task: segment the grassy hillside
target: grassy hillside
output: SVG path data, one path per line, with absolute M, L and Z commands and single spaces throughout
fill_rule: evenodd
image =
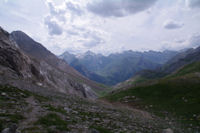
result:
M 131 87 L 128 89 L 111 94 L 106 96 L 106 99 L 112 102 L 120 102 L 138 108 L 146 109 L 154 112 L 155 114 L 165 116 L 172 116 L 177 120 L 189 125 L 195 128 L 195 126 L 200 126 L 200 70 L 200 62 L 196 62 L 188 65 L 184 67 L 178 71 L 173 75 L 169 77 L 158 80 L 156 83 L 149 85 L 135 87 Z
M 159 115 L 163 115 L 167 112 L 166 111 L 173 115 L 173 116 L 177 116 L 177 118 L 181 118 L 184 122 L 189 123 L 193 123 L 197 125 L 200 125 L 200 78 L 199 78 L 191 76 L 187 78 L 183 77 L 184 78 L 176 78 L 168 80 L 163 80 L 153 85 L 133 88 L 126 90 L 107 96 L 105 97 L 110 101 L 117 101 L 121 102 L 140 108 L 146 108 L 151 110 L 155 113 Z
M 167 79 L 174 77 L 182 76 L 188 74 L 192 74 L 196 72 L 200 72 L 200 62 L 193 62 L 193 63 L 186 65 L 182 68 L 171 74 L 169 73 L 167 74 L 166 72 L 149 70 L 144 70 L 136 74 L 137 75 L 124 82 L 119 83 L 115 88 L 119 89 L 120 88 L 126 88 L 132 86 L 136 86 L 145 84 L 153 82 L 162 78 Z
M 200 72 L 200 62 L 194 62 L 194 63 L 187 65 L 181 69 L 176 72 L 173 76 L 182 76 L 186 74 L 191 73 Z

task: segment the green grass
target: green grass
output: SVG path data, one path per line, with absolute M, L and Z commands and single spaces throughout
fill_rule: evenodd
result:
M 92 88 L 93 91 L 94 89 L 94 92 L 98 95 L 96 96 L 100 97 L 102 96 L 102 92 L 103 92 L 109 89 L 109 87 L 103 84 L 99 83 L 98 82 L 98 86 L 102 88 L 103 88 L 103 90 L 99 90 L 99 89 Z
M 99 94 L 99 98 L 100 98 L 105 96 L 113 90 L 115 89 L 112 88 L 108 88 L 103 91 L 99 92 L 98 96 Z
M 0 118 L 3 117 L 4 118 L 8 118 L 9 120 L 9 122 L 16 123 L 20 122 L 19 121 L 24 119 L 24 117 L 22 115 L 18 114 L 10 114 L 4 113 L 0 113 Z
M 147 79 L 143 77 L 140 76 L 136 78 L 132 83 L 132 84 L 136 84 L 144 82 L 148 80 L 149 79 Z
M 194 62 L 194 63 L 187 65 L 181 69 L 174 75 L 172 76 L 182 76 L 189 73 L 200 72 L 200 62 Z
M 47 128 L 53 126 L 57 127 L 55 128 L 61 131 L 69 131 L 69 130 L 68 126 L 67 128 L 68 122 L 64 121 L 61 117 L 56 114 L 52 113 L 48 114 L 47 115 L 40 118 L 36 123 L 36 124 L 41 125 L 42 125 Z
M 143 86 L 127 89 L 127 90 L 112 94 L 105 97 L 107 99 L 112 102 L 119 101 L 125 97 L 128 96 L 137 96 L 135 97 L 142 99 L 138 102 L 140 103 L 142 108 L 143 107 L 147 105 L 153 105 L 153 111 L 156 113 L 164 111 L 167 111 L 174 115 L 178 117 L 183 117 L 184 121 L 189 121 L 200 125 L 200 119 L 195 118 L 194 120 L 193 116 L 194 114 L 196 115 L 200 115 L 200 78 L 194 77 L 186 77 L 188 78 L 182 77 L 184 78 L 175 78 L 167 80 L 162 80 L 155 84 L 151 85 Z M 130 104 L 132 104 L 131 101 Z
M 66 114 L 66 111 L 62 108 L 64 107 L 55 107 L 49 104 L 50 105 L 47 105 L 43 106 L 47 108 L 47 110 L 54 112 L 63 113 L 61 114 Z
M 29 127 L 24 129 L 23 128 L 22 133 L 28 133 L 26 132 L 31 133 L 42 133 L 42 130 L 41 132 L 39 127 Z
M 39 95 L 26 90 L 22 90 L 16 87 L 15 87 L 8 85 L 0 85 L 0 92 L 3 93 L 3 92 L 7 94 L 5 95 L 9 97 L 7 97 L 0 97 L 0 101 L 7 101 L 9 98 L 10 97 L 13 98 L 14 98 L 18 101 L 19 100 L 23 100 L 21 99 L 27 98 L 31 96 L 33 96 L 40 102 L 51 100 L 46 97 L 41 96 Z
M 85 112 L 81 111 L 80 110 L 79 115 L 83 117 L 88 116 L 90 118 L 102 118 L 104 116 L 102 114 L 95 112 Z
M 2 120 L 0 120 L 0 132 L 4 129 L 3 125 L 4 121 Z
M 14 87 L 7 85 L 0 85 L 0 92 L 2 93 L 6 93 L 6 95 L 11 97 L 14 98 L 19 99 L 17 100 L 21 99 L 26 98 L 30 96 L 30 93 L 27 91 L 21 90 L 15 87 Z M 3 97 L 1 97 L 0 100 L 9 100 L 7 98 Z

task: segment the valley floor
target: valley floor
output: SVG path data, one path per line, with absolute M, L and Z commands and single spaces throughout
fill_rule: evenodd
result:
M 51 93 L 51 95 L 46 96 L 41 94 L 39 95 L 35 93 L 19 89 L 14 87 L 0 85 L 0 130 L 3 133 L 7 133 L 6 131 L 10 130 L 15 131 L 18 133 L 84 133 L 171 133 L 172 129 L 176 133 L 181 133 L 188 132 L 183 130 L 176 124 L 169 120 L 164 120 L 144 111 L 133 109 L 120 105 L 112 105 L 108 103 L 101 101 L 96 100 L 92 101 L 68 95 Z

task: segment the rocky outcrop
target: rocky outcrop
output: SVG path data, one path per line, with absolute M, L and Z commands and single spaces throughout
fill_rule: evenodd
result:
M 5 31 L 1 28 L 0 29 L 0 64 L 1 66 L 6 67 L 14 71 L 17 75 L 25 78 L 28 77 L 29 74 L 34 75 L 36 74 L 36 71 L 38 71 L 34 65 L 32 63 L 28 56 L 27 56 L 21 51 L 20 50 L 14 42 L 9 39 L 9 33 Z M 33 71 L 34 68 L 34 73 L 32 73 Z

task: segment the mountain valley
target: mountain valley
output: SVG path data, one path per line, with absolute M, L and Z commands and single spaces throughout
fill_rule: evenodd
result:
M 0 133 L 200 133 L 200 11 L 200 0 L 0 0 Z
M 0 27 L 0 132 L 5 133 L 74 133 L 80 132 L 83 133 L 176 133 L 198 133 L 200 129 L 200 123 L 199 119 L 200 115 L 199 100 L 200 90 L 199 92 L 200 80 L 200 56 L 199 47 L 195 49 L 191 49 L 180 53 L 171 51 L 157 52 L 152 51 L 141 53 L 140 52 L 126 51 L 120 54 L 112 54 L 108 57 L 88 52 L 82 57 L 78 58 L 71 54 L 67 53 L 59 57 L 56 56 L 39 43 L 32 39 L 22 31 L 16 31 L 9 33 Z M 95 81 L 113 84 L 119 83 L 111 87 L 95 82 Z M 104 74 L 109 74 L 109 70 L 113 74 L 107 81 Z M 111 82 L 112 77 L 120 77 L 122 73 L 126 74 L 120 79 L 113 79 Z M 71 63 L 71 67 L 63 60 L 58 58 L 63 58 Z M 94 78 L 98 80 L 93 81 L 87 78 Z M 114 70 L 120 72 L 115 74 Z M 129 67 L 126 63 L 132 64 Z M 117 83 L 124 80 L 125 82 Z

